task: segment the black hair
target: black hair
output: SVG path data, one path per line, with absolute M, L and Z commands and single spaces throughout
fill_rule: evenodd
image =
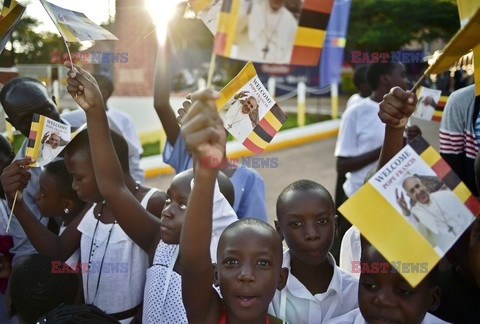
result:
M 73 176 L 69 173 L 66 167 L 64 160 L 60 159 L 49 163 L 46 166 L 44 170 L 54 177 L 59 189 L 60 194 L 64 197 L 70 198 L 76 202 L 80 202 L 76 192 L 72 187 L 73 180 Z
M 75 305 L 68 305 L 62 304 L 41 317 L 36 323 L 41 324 L 45 323 L 48 324 L 82 324 L 89 323 L 87 324 L 118 323 L 120 322 L 118 321 L 97 307 L 89 304 Z
M 108 77 L 102 74 L 93 74 L 93 76 L 96 80 L 99 88 L 101 90 L 103 89 L 107 91 L 108 95 L 110 97 L 114 90 L 114 86 L 112 80 Z
M 85 154 L 85 156 L 91 159 L 91 154 L 89 138 L 87 128 L 75 136 L 65 148 L 65 153 L 68 155 L 72 155 L 79 151 Z M 123 136 L 112 130 L 110 130 L 112 140 L 116 153 L 121 165 L 123 173 L 129 173 L 129 164 L 128 149 L 128 145 L 126 141 Z
M 234 193 L 234 189 L 233 185 L 230 180 L 226 175 L 221 172 L 218 172 L 217 179 L 219 187 L 219 189 L 222 194 L 233 208 L 235 195 Z M 187 180 L 191 181 L 194 177 L 194 173 L 192 168 L 183 171 L 177 174 L 175 177 L 179 176 L 183 176 L 187 177 Z
M 301 192 L 316 191 L 320 191 L 326 194 L 328 198 L 328 200 L 332 207 L 332 212 L 335 213 L 335 204 L 332 197 L 326 188 L 316 182 L 307 179 L 304 179 L 293 182 L 285 188 L 281 192 L 277 199 L 276 208 L 277 218 L 284 206 L 284 200 L 286 195 L 291 192 Z
M 380 83 L 380 78 L 384 75 L 388 75 L 392 73 L 396 66 L 396 64 L 391 62 L 387 62 L 385 63 L 373 63 L 369 65 L 367 70 L 366 73 L 366 77 L 368 82 L 373 90 L 377 89 Z
M 33 322 L 41 316 L 56 307 L 62 303 L 69 304 L 73 303 L 76 296 L 79 285 L 79 279 L 78 274 L 74 273 L 52 272 L 54 262 L 58 262 L 53 258 L 39 254 L 32 254 L 21 257 L 14 266 L 9 281 L 9 293 L 12 307 L 11 311 L 25 321 L 29 322 Z
M 235 198 L 234 186 L 228 177 L 222 172 L 218 172 L 217 179 L 220 191 L 229 203 L 233 209 Z
M 10 143 L 4 136 L 0 134 L 0 153 L 5 155 L 6 156 L 14 156 L 13 148 L 12 147 Z
M 225 235 L 229 232 L 239 227 L 246 227 L 255 228 L 255 227 L 263 229 L 271 233 L 274 238 L 276 238 L 279 252 L 281 257 L 283 256 L 282 240 L 278 232 L 269 224 L 265 222 L 255 218 L 244 218 L 234 222 L 227 226 L 220 236 L 219 241 L 219 245 L 223 240 Z
M 36 79 L 28 77 L 18 77 L 8 81 L 3 87 L 0 92 L 0 101 L 6 113 L 9 117 L 12 112 L 12 109 L 41 107 L 47 104 L 49 105 L 53 104 L 52 99 L 48 96 L 48 92 L 43 83 Z M 20 90 L 18 90 L 20 98 L 15 96 L 12 98 L 8 97 L 16 87 L 21 86 Z M 42 91 L 36 91 L 37 87 L 31 88 L 32 85 L 41 87 Z M 28 89 L 29 93 L 25 93 Z
M 428 281 L 428 285 L 431 289 L 432 288 L 438 287 L 439 273 L 438 266 L 434 266 L 430 271 L 426 277 L 422 280 L 422 282 L 426 280 Z M 360 235 L 361 247 L 361 262 L 363 262 L 364 258 L 364 252 L 367 249 L 371 248 L 375 249 L 379 254 L 380 252 L 362 235 Z M 386 260 L 390 265 L 393 269 L 394 268 L 391 264 L 391 263 Z M 382 258 L 384 258 L 383 256 L 382 254 Z
M 355 69 L 353 77 L 353 82 L 357 89 L 360 89 L 362 84 L 365 83 L 367 83 L 366 72 L 368 68 L 368 65 L 362 65 L 360 66 L 359 66 Z

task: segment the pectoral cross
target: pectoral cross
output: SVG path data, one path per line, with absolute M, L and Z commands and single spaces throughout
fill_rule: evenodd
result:
M 266 57 L 269 51 L 269 47 L 268 42 L 262 50 L 264 52 L 264 56 L 263 59 L 266 59 Z

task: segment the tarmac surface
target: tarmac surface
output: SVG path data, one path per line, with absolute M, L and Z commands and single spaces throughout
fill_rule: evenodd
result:
M 255 157 L 270 158 L 278 158 L 278 168 L 256 168 L 255 170 L 263 177 L 266 189 L 266 206 L 270 222 L 272 225 L 275 218 L 275 210 L 276 200 L 281 191 L 288 185 L 293 182 L 300 179 L 309 179 L 317 182 L 323 185 L 333 196 L 335 188 L 336 176 L 334 152 L 336 137 L 331 137 L 298 146 L 258 155 Z M 156 187 L 162 190 L 166 191 L 174 175 L 170 174 L 146 179 L 146 185 Z

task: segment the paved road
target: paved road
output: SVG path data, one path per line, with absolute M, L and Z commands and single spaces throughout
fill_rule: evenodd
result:
M 299 146 L 278 151 L 265 153 L 258 156 L 268 158 L 278 158 L 278 168 L 263 168 L 255 169 L 263 176 L 266 187 L 266 199 L 267 211 L 272 225 L 275 217 L 275 208 L 276 200 L 279 194 L 286 186 L 294 181 L 301 179 L 309 179 L 317 182 L 325 186 L 333 196 L 336 178 L 334 151 L 336 136 Z M 152 178 L 146 180 L 147 185 L 156 187 L 166 191 L 173 175 L 165 175 Z

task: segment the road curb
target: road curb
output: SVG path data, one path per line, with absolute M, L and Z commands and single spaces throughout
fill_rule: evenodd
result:
M 280 131 L 275 137 L 265 151 L 266 152 L 281 150 L 287 148 L 304 144 L 310 142 L 323 139 L 337 135 L 340 123 L 340 119 L 336 119 L 312 124 L 306 126 Z M 145 171 L 145 177 L 148 178 L 154 177 L 160 175 L 174 173 L 174 169 L 164 162 L 161 155 L 156 155 L 141 159 L 140 166 Z M 237 141 L 227 142 L 227 157 L 232 158 L 238 158 L 242 156 L 250 156 L 254 154 L 243 146 L 240 142 Z

